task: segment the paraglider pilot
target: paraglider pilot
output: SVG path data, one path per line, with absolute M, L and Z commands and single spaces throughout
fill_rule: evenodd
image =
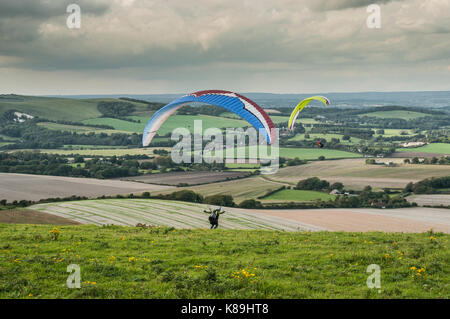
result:
M 225 213 L 226 212 L 221 210 L 223 209 L 220 207 L 217 209 L 211 210 L 209 207 L 208 210 L 204 210 L 204 212 L 210 214 L 209 219 L 209 221 L 211 225 L 210 229 L 215 229 L 218 227 L 219 217 L 220 215 Z

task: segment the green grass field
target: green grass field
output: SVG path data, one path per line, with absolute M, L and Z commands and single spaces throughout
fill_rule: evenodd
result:
M 26 299 L 55 298 L 449 298 L 448 236 L 443 234 L 357 233 L 306 232 L 302 233 L 264 231 L 202 230 L 175 230 L 168 228 L 155 228 L 151 229 L 114 226 L 105 227 L 91 226 L 58 226 L 58 240 L 52 240 L 50 225 L 0 225 L 0 298 L 22 298 Z M 370 264 L 379 264 L 381 271 L 381 289 L 369 289 L 366 284 L 369 275 L 366 271 Z M 70 289 L 65 285 L 69 274 L 66 267 L 72 263 L 80 266 L 81 289 Z
M 41 122 L 37 125 L 52 130 L 82 133 L 85 134 L 93 132 L 97 134 L 104 133 L 108 134 L 108 135 L 116 133 L 130 133 L 126 131 L 115 130 L 109 129 L 104 129 L 92 127 L 77 125 L 69 125 L 50 122 Z
M 380 136 L 380 135 L 385 137 L 400 136 L 409 136 L 413 135 L 413 132 L 411 130 L 407 129 L 382 129 L 384 130 L 384 134 L 375 134 L 375 136 Z M 403 132 L 405 132 L 408 134 L 404 135 L 400 134 Z M 380 129 L 373 129 L 375 131 Z
M 431 115 L 423 113 L 410 111 L 396 110 L 392 110 L 394 111 L 383 111 L 373 112 L 361 114 L 358 116 L 362 117 L 365 116 L 383 118 L 389 119 L 390 118 L 398 118 L 402 119 L 407 120 L 415 119 L 427 116 L 431 116 Z
M 352 158 L 362 157 L 361 155 L 344 151 L 328 149 L 324 148 L 323 149 L 315 148 L 289 148 L 279 147 L 279 156 L 289 158 L 293 158 L 297 157 L 301 159 L 310 160 L 318 159 L 318 157 L 323 156 L 327 159 Z M 245 149 L 245 155 L 239 154 L 244 151 L 241 147 L 234 149 L 235 158 L 249 158 L 249 155 L 255 154 L 258 155 L 258 150 L 257 146 L 246 146 Z M 268 153 L 271 154 L 271 149 L 269 145 L 268 149 Z M 208 157 L 208 154 L 204 155 Z M 252 155 L 251 158 L 255 158 Z M 211 154 L 214 155 L 214 152 Z
M 271 115 L 270 117 L 275 124 L 280 123 L 286 122 L 286 124 L 289 120 L 289 116 Z M 297 117 L 296 123 L 309 124 L 316 124 L 320 123 L 320 122 L 312 118 L 303 118 L 299 117 L 298 119 Z
M 201 120 L 202 122 L 203 129 L 214 127 L 223 128 L 231 128 L 248 126 L 247 122 L 241 120 L 203 115 L 177 115 L 168 118 L 158 131 L 158 135 L 165 135 L 170 133 L 177 128 L 188 128 L 192 133 L 194 126 L 194 120 Z M 113 127 L 117 130 L 136 133 L 142 133 L 150 117 L 144 116 L 131 116 L 132 119 L 141 121 L 141 123 L 136 123 L 117 119 L 105 118 L 96 118 L 83 121 L 83 123 L 90 124 L 96 124 L 109 125 Z
M 263 198 L 263 199 L 268 201 L 272 200 L 293 201 L 311 201 L 320 200 L 325 201 L 336 198 L 334 196 L 327 193 L 315 191 L 301 190 L 288 189 L 284 189 L 274 193 L 268 196 Z
M 2 147 L 7 145 L 14 144 L 11 142 L 0 142 L 0 147 Z
M 421 147 L 413 148 L 398 148 L 397 151 L 406 152 L 423 152 L 427 153 L 450 154 L 450 144 L 448 143 L 433 143 L 431 144 L 425 145 Z
M 306 133 L 310 136 L 309 138 L 305 138 L 305 134 L 297 134 L 293 137 L 288 140 L 291 141 L 312 140 L 321 139 L 325 139 L 330 142 L 332 138 L 340 139 L 340 143 L 345 144 L 359 144 L 361 141 L 361 139 L 353 137 L 351 137 L 350 141 L 344 140 L 343 139 L 344 135 L 340 134 L 332 134 L 312 133 Z

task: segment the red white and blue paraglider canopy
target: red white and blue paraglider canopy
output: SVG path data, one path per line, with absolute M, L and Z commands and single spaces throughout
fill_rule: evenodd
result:
M 255 129 L 263 134 L 270 145 L 273 141 L 274 137 L 274 125 L 272 121 L 265 111 L 257 104 L 244 96 L 233 92 L 220 90 L 207 90 L 192 93 L 184 96 L 168 104 L 154 113 L 148 122 L 144 130 L 142 142 L 144 146 L 148 146 L 156 134 L 158 130 L 165 121 L 180 108 L 185 105 L 196 102 L 201 103 L 219 106 L 224 108 L 234 113 L 252 125 Z

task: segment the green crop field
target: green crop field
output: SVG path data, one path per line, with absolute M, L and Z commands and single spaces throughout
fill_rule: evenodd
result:
M 392 110 L 394 111 L 383 111 L 373 112 L 361 114 L 358 116 L 362 117 L 365 116 L 383 118 L 398 118 L 402 119 L 407 120 L 415 119 L 427 116 L 431 116 L 431 115 L 423 113 L 410 111 L 396 110 Z
M 263 199 L 268 201 L 272 200 L 293 201 L 311 201 L 320 200 L 325 201 L 336 198 L 334 196 L 327 193 L 320 192 L 316 191 L 300 190 L 289 189 L 285 189 L 276 192 L 268 196 L 263 198 Z
M 107 145 L 109 146 L 101 145 L 83 145 L 72 144 L 68 145 L 64 145 L 63 147 L 64 149 L 77 150 L 99 149 L 125 149 L 128 147 L 124 146 L 115 146 Z
M 431 144 L 425 145 L 421 147 L 413 148 L 398 148 L 397 151 L 406 152 L 423 152 L 427 153 L 450 154 L 450 144 L 448 143 L 433 143 Z
M 308 232 L 294 232 L 217 230 L 181 230 L 169 228 L 143 228 L 112 226 L 105 227 L 91 226 L 59 226 L 54 232 L 58 233 L 57 240 L 50 232 L 54 226 L 46 225 L 12 225 L 0 224 L 0 298 L 22 298 L 26 299 L 57 298 L 411 298 L 448 298 L 449 269 L 447 265 L 449 256 L 449 235 L 439 233 L 435 234 Z M 366 284 L 368 276 L 367 267 L 375 263 L 381 267 L 381 289 L 369 289 Z M 68 276 L 67 266 L 74 263 L 80 267 L 81 289 L 68 289 L 66 284 Z
M 194 126 L 194 120 L 201 120 L 203 129 L 214 127 L 221 128 L 232 128 L 248 126 L 247 122 L 241 120 L 226 118 L 221 118 L 213 116 L 201 115 L 177 115 L 168 118 L 158 131 L 158 135 L 165 135 L 170 133 L 177 128 L 188 128 L 192 133 Z M 100 118 L 90 119 L 82 122 L 88 124 L 96 124 L 109 125 L 113 127 L 117 130 L 138 133 L 142 133 L 150 117 L 138 116 L 131 116 L 132 119 L 141 121 L 140 123 L 136 123 L 117 119 L 105 118 Z
M 110 135 L 110 134 L 119 133 L 130 133 L 126 131 L 115 130 L 109 129 L 104 129 L 92 127 L 77 125 L 69 125 L 50 122 L 41 122 L 36 125 L 52 130 L 54 130 L 72 132 L 83 133 L 85 134 L 93 132 L 97 134 L 104 133 Z
M 384 134 L 375 134 L 375 136 L 383 136 L 387 137 L 398 136 L 409 136 L 413 135 L 413 132 L 411 130 L 407 129 L 382 129 L 384 130 Z M 375 129 L 373 129 L 374 131 L 379 130 L 379 128 Z M 408 133 L 406 134 L 400 134 L 403 132 Z
M 352 158 L 361 157 L 361 154 L 352 153 L 344 151 L 328 149 L 310 148 L 291 148 L 279 147 L 279 156 L 289 158 L 293 158 L 297 157 L 301 159 L 310 160 L 318 159 L 318 157 L 323 156 L 327 159 Z M 253 154 L 258 155 L 258 146 L 247 146 L 244 150 L 242 146 L 234 149 L 235 158 L 250 158 L 254 158 Z M 267 152 L 271 155 L 271 148 L 269 145 Z M 209 156 L 209 154 L 205 154 L 204 156 Z M 210 154 L 214 155 L 215 151 Z
M 310 136 L 309 138 L 305 138 L 305 134 L 297 134 L 293 137 L 288 140 L 291 141 L 312 140 L 321 139 L 325 139 L 330 142 L 332 138 L 340 139 L 340 143 L 345 144 L 359 144 L 361 141 L 361 139 L 353 137 L 351 137 L 350 141 L 346 140 L 342 140 L 344 135 L 340 134 L 335 134 L 315 133 L 306 133 Z

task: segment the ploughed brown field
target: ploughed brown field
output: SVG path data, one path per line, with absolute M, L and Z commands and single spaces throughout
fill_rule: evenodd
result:
M 393 158 L 412 158 L 416 157 L 421 158 L 430 158 L 434 157 L 439 158 L 446 155 L 447 154 L 437 153 L 417 152 L 396 152 L 390 155 Z
M 42 212 L 29 209 L 16 209 L 12 210 L 0 210 L 0 223 L 11 224 L 42 224 L 65 225 L 75 225 L 80 224 L 79 222 L 54 215 Z
M 387 167 L 383 165 L 374 165 L 366 164 L 364 158 L 348 159 L 326 161 L 316 161 L 304 165 L 289 167 L 281 169 L 274 175 L 267 175 L 267 178 L 273 181 L 288 183 L 294 186 L 299 180 L 311 177 L 317 177 L 325 179 L 331 183 L 336 182 L 342 182 L 346 188 L 358 190 L 362 189 L 369 184 L 374 189 L 391 188 L 403 188 L 410 182 L 417 182 L 424 179 L 432 177 L 440 177 L 449 175 L 449 169 L 447 165 L 424 165 L 404 164 L 403 159 L 395 158 L 377 158 L 376 160 L 382 162 L 392 162 L 396 163 L 396 167 Z
M 124 180 L 134 181 L 153 184 L 166 185 L 170 185 L 175 186 L 180 184 L 191 185 L 196 185 L 213 183 L 225 181 L 244 177 L 250 174 L 247 172 L 227 172 L 205 171 L 190 171 L 186 172 L 173 172 L 156 174 L 152 174 L 140 176 L 129 177 Z
M 6 199 L 10 202 L 17 200 L 36 200 L 60 197 L 68 197 L 73 195 L 91 197 L 89 198 L 105 195 L 127 194 L 148 191 L 164 190 L 170 188 L 167 186 L 146 184 L 133 182 L 113 180 L 105 180 L 86 178 L 78 178 L 54 176 L 20 174 L 0 173 L 0 199 Z
M 427 208 L 417 207 L 415 208 L 387 209 L 353 208 L 332 209 L 278 210 L 252 210 L 252 212 L 263 214 L 290 220 L 308 225 L 313 225 L 329 231 L 350 231 L 367 232 L 372 231 L 395 232 L 425 232 L 431 229 L 436 232 L 450 233 L 450 210 L 446 209 Z
M 423 206 L 437 206 L 441 205 L 446 206 L 450 206 L 450 194 L 422 194 L 420 195 L 413 195 L 408 197 L 407 200 L 411 202 L 415 202 L 420 205 Z

